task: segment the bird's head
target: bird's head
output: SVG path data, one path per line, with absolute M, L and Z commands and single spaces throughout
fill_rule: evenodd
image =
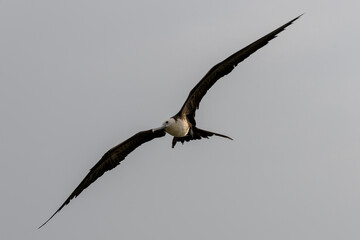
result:
M 167 128 L 173 126 L 171 125 L 175 124 L 176 120 L 173 118 L 171 118 L 167 120 L 162 123 L 162 127 L 166 130 Z
M 162 123 L 161 127 L 153 129 L 154 133 L 156 131 L 162 130 L 166 130 L 169 126 L 170 127 L 175 124 L 176 120 L 173 118 L 171 118 L 167 120 Z

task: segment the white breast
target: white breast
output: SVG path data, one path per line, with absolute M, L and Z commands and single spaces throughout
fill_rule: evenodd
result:
M 178 119 L 176 120 L 172 118 L 169 121 L 169 123 L 165 129 L 167 133 L 171 134 L 173 136 L 178 137 L 182 137 L 186 136 L 189 130 L 189 126 L 190 127 L 188 123 L 185 119 Z

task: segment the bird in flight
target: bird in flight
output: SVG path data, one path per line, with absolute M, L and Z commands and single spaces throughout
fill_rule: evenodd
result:
M 157 138 L 163 137 L 167 133 L 173 136 L 172 145 L 173 149 L 177 142 L 182 143 L 203 138 L 207 138 L 213 135 L 233 140 L 225 135 L 201 129 L 196 126 L 195 113 L 198 108 L 200 102 L 208 90 L 214 85 L 217 80 L 230 73 L 237 65 L 277 36 L 282 31 L 303 15 L 300 15 L 261 38 L 233 54 L 221 62 L 212 67 L 190 92 L 186 100 L 178 113 L 164 122 L 161 127 L 139 132 L 123 142 L 107 151 L 100 160 L 95 165 L 60 207 L 39 228 L 43 227 L 51 219 L 66 205 L 74 198 L 106 172 L 116 167 L 129 154 L 142 144 Z

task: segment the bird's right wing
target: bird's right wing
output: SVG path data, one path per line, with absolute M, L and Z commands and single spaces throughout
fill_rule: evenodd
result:
M 102 158 L 90 169 L 90 171 L 82 181 L 65 201 L 51 217 L 38 228 L 40 228 L 46 224 L 49 220 L 74 198 L 78 196 L 81 192 L 100 177 L 106 172 L 114 168 L 119 165 L 121 161 L 125 159 L 125 157 L 139 146 L 144 143 L 152 140 L 155 138 L 163 137 L 166 134 L 164 130 L 152 130 L 143 131 L 136 134 L 125 141 L 114 147 L 104 154 Z

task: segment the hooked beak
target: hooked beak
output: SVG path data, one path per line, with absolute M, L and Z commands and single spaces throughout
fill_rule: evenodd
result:
M 166 125 L 163 125 L 160 127 L 152 129 L 153 132 L 160 131 L 160 130 L 164 130 L 166 127 Z

